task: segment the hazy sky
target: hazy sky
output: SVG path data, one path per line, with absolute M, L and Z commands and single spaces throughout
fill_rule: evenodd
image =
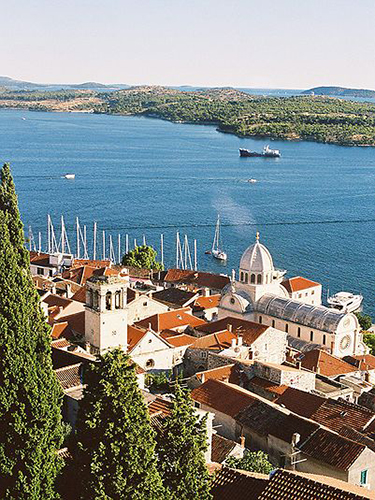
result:
M 223 86 L 305 88 L 320 85 L 337 85 L 370 88 L 375 88 L 375 0 L 100 0 L 0 0 L 1 37 L 0 48 L 0 75 L 37 82 L 64 83 L 91 81 L 110 83 Z

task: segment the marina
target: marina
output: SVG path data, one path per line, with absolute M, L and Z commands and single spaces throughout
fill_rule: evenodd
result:
M 164 251 L 165 265 L 171 267 L 176 265 L 176 232 L 188 236 L 193 254 L 193 240 L 197 240 L 199 269 L 230 275 L 249 239 L 259 230 L 273 252 L 277 253 L 279 266 L 288 269 L 291 275 L 301 274 L 320 282 L 334 293 L 343 289 L 364 296 L 363 308 L 371 314 L 375 312 L 371 297 L 375 264 L 375 227 L 374 206 L 375 158 L 372 148 L 352 148 L 305 142 L 273 142 L 273 147 L 282 150 L 282 161 L 269 162 L 266 170 L 262 158 L 254 158 L 250 163 L 233 157 L 233 151 L 242 147 L 252 150 L 262 149 L 264 141 L 218 133 L 214 127 L 172 123 L 139 117 L 12 111 L 0 110 L 0 137 L 2 160 L 11 162 L 26 234 L 30 224 L 38 247 L 38 233 L 42 232 L 42 246 L 46 249 L 46 220 L 49 213 L 56 226 L 60 226 L 61 213 L 65 218 L 66 229 L 73 247 L 76 217 L 87 226 L 87 245 L 91 255 L 93 247 L 93 224 L 97 221 L 98 235 L 105 231 L 107 246 L 110 233 L 115 248 L 119 232 L 124 240 L 127 233 L 130 241 L 142 242 L 143 236 L 160 251 L 160 234 L 164 234 Z M 221 217 L 221 230 L 228 256 L 226 263 L 203 253 L 211 247 L 218 212 Z M 63 182 L 61 175 L 65 172 L 75 172 L 75 182 Z M 253 189 L 240 179 L 259 179 Z

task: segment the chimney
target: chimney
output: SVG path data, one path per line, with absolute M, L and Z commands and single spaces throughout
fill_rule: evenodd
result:
M 232 329 L 232 324 L 227 324 L 227 330 L 232 333 L 233 327 Z
M 300 434 L 298 433 L 293 433 L 291 442 L 292 446 L 296 446 L 299 443 L 300 439 Z
M 369 371 L 366 371 L 365 374 L 365 380 L 366 382 L 370 382 L 370 375 Z
M 56 294 L 56 287 L 54 283 L 51 288 L 51 292 L 52 294 Z
M 209 288 L 205 287 L 203 290 L 203 295 L 204 297 L 208 297 L 210 295 L 210 291 Z
M 299 371 L 301 368 L 301 361 L 297 361 L 296 363 L 296 367 Z
M 240 438 L 240 444 L 243 449 L 245 449 L 245 438 L 242 434 Z
M 231 342 L 231 347 L 233 350 L 236 346 L 236 339 L 232 339 Z
M 69 298 L 72 296 L 71 286 L 68 282 L 66 285 L 66 297 Z
M 241 347 L 243 344 L 243 337 L 239 336 L 238 337 L 238 347 Z

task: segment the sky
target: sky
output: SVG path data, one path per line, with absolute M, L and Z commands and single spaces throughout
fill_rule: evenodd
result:
M 28 81 L 47 83 L 77 83 L 87 81 L 107 83 L 209 86 L 220 86 L 303 89 L 321 85 L 335 85 L 359 88 L 375 88 L 375 0 L 102 0 L 0 0 L 1 35 L 0 52 L 0 75 Z

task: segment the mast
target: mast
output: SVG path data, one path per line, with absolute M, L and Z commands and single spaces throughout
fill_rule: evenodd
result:
M 163 267 L 164 265 L 164 238 L 162 233 L 161 235 L 161 263 Z
M 84 247 L 84 259 L 89 259 L 89 257 L 87 249 L 87 232 L 86 225 L 84 225 L 84 239 L 83 237 L 84 243 L 83 241 Z
M 194 239 L 194 270 L 197 271 L 197 241 L 198 240 Z
M 41 245 L 42 247 L 41 240 L 41 232 L 38 232 L 38 252 L 41 253 Z
M 121 263 L 121 237 L 119 233 L 118 236 L 118 263 Z
M 78 260 L 80 257 L 80 231 L 79 220 L 77 216 L 76 218 L 76 249 L 77 247 L 76 256 Z
M 212 247 L 212 253 L 214 250 L 218 251 L 219 249 L 219 243 L 220 225 L 220 215 L 218 215 L 215 231 L 215 234 Z
M 97 224 L 98 223 L 94 222 L 94 226 L 93 243 L 93 260 L 96 260 L 96 249 L 97 231 Z
M 102 235 L 102 257 L 104 261 L 106 256 L 105 253 L 105 230 L 103 230 Z
M 125 253 L 128 254 L 129 250 L 129 236 L 127 233 L 125 236 Z
M 48 213 L 47 218 L 47 253 L 49 254 L 53 253 L 51 251 L 51 241 L 50 224 L 50 216 Z

